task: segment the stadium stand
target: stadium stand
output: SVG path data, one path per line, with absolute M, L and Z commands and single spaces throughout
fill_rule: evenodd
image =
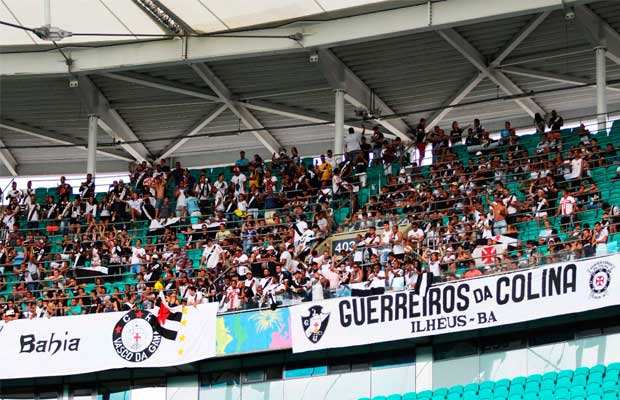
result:
M 585 126 L 520 136 L 510 126 L 495 139 L 480 125 L 465 132 L 457 125 L 449 135 L 440 129 L 427 133 L 423 119 L 416 129 L 432 147 L 432 164 L 419 167 L 418 147 L 387 139 L 377 128 L 370 139 L 353 131 L 348 140 L 359 144 L 359 150 L 349 151 L 340 163 L 330 151 L 316 160 L 283 151 L 267 164 L 258 156 L 249 161 L 243 151 L 234 165 L 206 170 L 186 170 L 178 163 L 171 169 L 163 162 L 151 169 L 144 163 L 131 170 L 131 182 L 116 181 L 106 193 L 95 193 L 93 178 L 89 178 L 78 188 L 71 188 L 62 177 L 57 188 L 20 189 L 14 184 L 3 196 L 10 201 L 3 214 L 4 242 L 0 250 L 0 298 L 2 319 L 81 314 L 153 307 L 157 291 L 164 289 L 172 304 L 220 301 L 221 311 L 267 307 L 350 294 L 351 290 L 372 287 L 383 291 L 417 287 L 424 273 L 435 282 L 467 278 L 617 251 L 620 191 L 618 186 L 620 157 L 613 145 L 619 126 L 616 120 L 610 133 L 591 134 Z M 351 250 L 333 254 L 322 243 L 333 234 L 359 232 Z

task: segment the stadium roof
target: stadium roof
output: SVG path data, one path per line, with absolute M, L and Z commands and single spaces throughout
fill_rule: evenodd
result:
M 235 160 L 240 149 L 268 157 L 281 146 L 297 146 L 302 154 L 318 154 L 333 146 L 334 89 L 341 88 L 347 92 L 346 118 L 355 118 L 355 109 L 372 109 L 373 113 L 399 117 L 377 120 L 386 132 L 400 137 L 423 116 L 446 127 L 453 119 L 468 123 L 475 115 L 489 128 L 494 130 L 509 118 L 515 127 L 530 126 L 532 113 L 558 109 L 566 118 L 595 114 L 595 89 L 584 85 L 595 82 L 595 48 L 603 44 L 608 49 L 607 78 L 611 82 L 620 78 L 620 2 L 611 1 L 540 0 L 515 2 L 511 0 L 465 0 L 376 2 L 356 0 L 262 0 L 248 9 L 241 0 L 162 0 L 155 2 L 180 29 L 181 34 L 143 7 L 143 1 L 102 0 L 97 2 L 84 0 L 70 2 L 52 1 L 52 25 L 75 34 L 54 44 L 41 40 L 32 32 L 5 26 L 0 28 L 0 175 L 84 172 L 89 114 L 100 116 L 98 172 L 124 170 L 123 162 L 172 156 L 187 166 L 215 165 Z M 41 27 L 43 18 L 32 0 L 1 0 L 0 20 L 31 28 Z M 609 113 L 620 108 L 620 85 L 608 85 Z M 81 33 L 123 34 L 128 36 L 77 36 Z M 520 96 L 511 100 L 492 101 L 507 95 Z M 447 106 L 486 101 L 461 107 Z M 145 38 L 137 34 L 166 35 Z

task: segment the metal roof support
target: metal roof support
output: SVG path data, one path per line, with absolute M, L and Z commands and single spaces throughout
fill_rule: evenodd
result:
M 159 78 L 153 77 L 143 74 L 127 72 L 123 73 L 103 73 L 97 74 L 110 79 L 112 79 L 165 91 L 189 96 L 217 102 L 221 102 L 220 98 L 197 87 L 191 85 L 183 84 Z
M 475 48 L 457 32 L 453 28 L 442 30 L 436 32 L 458 51 L 487 78 L 488 78 L 508 95 L 513 95 L 525 93 L 501 71 L 491 69 L 486 63 L 481 53 Z M 513 100 L 532 117 L 536 113 L 546 114 L 544 109 L 540 106 L 531 98 L 521 98 Z
M 577 22 L 586 38 L 593 46 L 597 47 L 602 46 L 606 48 L 606 57 L 620 65 L 620 34 L 605 21 L 585 5 L 579 5 L 574 8 Z
M 541 13 L 528 22 L 503 48 L 495 58 L 489 65 L 490 68 L 496 68 L 515 49 L 546 19 L 551 12 L 547 11 Z M 485 77 L 484 73 L 479 73 L 467 82 L 454 96 L 444 103 L 446 108 L 437 112 L 429 119 L 431 121 L 426 125 L 430 128 L 437 124 L 451 111 L 453 107 L 461 102 Z
M 12 154 L 9 149 L 4 148 L 0 150 L 0 160 L 4 165 L 12 176 L 17 176 L 17 162 Z M 0 147 L 6 147 L 5 143 L 0 139 Z
M 216 102 L 223 102 L 220 98 L 192 85 L 181 84 L 164 79 L 151 77 L 143 74 L 133 73 L 101 73 L 100 76 L 125 82 L 188 96 Z M 268 101 L 255 99 L 242 101 L 230 99 L 231 103 L 237 106 L 249 109 L 272 114 L 284 116 L 314 123 L 322 123 L 335 120 L 332 115 L 315 112 L 295 107 L 272 103 Z M 344 126 L 351 126 L 361 130 L 361 122 L 358 123 L 352 123 Z
M 345 100 L 357 108 L 362 108 L 368 110 L 369 103 L 374 100 L 375 105 L 382 115 L 391 115 L 395 113 L 387 104 L 376 95 L 373 96 L 371 89 L 352 71 L 328 49 L 322 49 L 318 51 L 319 60 L 317 64 L 329 84 L 336 90 L 340 89 L 345 91 Z M 410 127 L 400 118 L 394 119 L 378 119 L 378 123 L 397 136 L 404 141 L 410 141 L 410 139 L 406 134 Z
M 98 116 L 99 126 L 111 136 L 115 140 L 121 140 L 120 146 L 138 162 L 147 161 L 153 158 L 149 151 L 139 139 L 137 136 L 116 110 L 111 107 L 107 99 L 104 95 L 87 76 L 83 75 L 78 77 L 79 84 L 78 89 L 80 97 L 90 113 Z
M 47 131 L 37 128 L 7 120 L 0 120 L 0 127 L 15 132 L 47 140 L 59 144 L 73 145 L 80 149 L 87 150 L 87 144 L 65 135 Z M 124 161 L 134 161 L 134 159 L 118 152 L 111 150 L 102 150 L 98 149 L 97 153 L 103 156 L 109 157 Z
M 566 74 L 553 73 L 520 67 L 505 67 L 501 70 L 507 74 L 523 76 L 570 84 L 574 85 L 585 84 L 592 84 L 593 82 L 588 79 Z M 609 86 L 607 86 L 606 90 L 620 92 L 620 88 Z
M 181 84 L 163 79 L 151 77 L 143 74 L 133 73 L 101 73 L 100 76 L 125 82 L 153 88 L 165 91 L 216 102 L 225 103 L 222 99 L 199 88 L 191 85 Z M 315 118 L 312 113 L 308 111 L 274 104 L 262 100 L 240 101 L 229 99 L 232 104 L 264 112 L 287 116 L 311 122 L 323 122 L 327 119 Z
M 440 110 L 435 112 L 429 119 L 426 126 L 430 129 L 439 123 L 453 108 L 453 106 L 457 105 L 484 79 L 484 75 L 479 72 L 472 78 L 467 81 L 464 86 L 459 89 L 449 100 L 444 103 L 444 108 Z
M 539 14 L 532 19 L 509 41 L 489 65 L 490 68 L 495 68 L 501 64 L 523 41 L 551 14 L 551 11 L 546 11 Z
M 231 99 L 231 92 L 226 86 L 206 64 L 192 64 L 191 67 L 196 73 L 211 89 L 221 100 L 241 121 L 248 129 L 258 129 L 252 132 L 256 138 L 268 149 L 271 154 L 278 153 L 281 147 L 280 143 L 269 133 L 250 111 L 243 107 L 237 106 Z
M 225 104 L 210 112 L 195 123 L 192 127 L 176 138 L 172 140 L 166 148 L 162 150 L 160 154 L 157 158 L 164 159 L 169 157 L 179 148 L 184 144 L 193 136 L 197 134 L 219 116 L 223 112 L 229 107 Z

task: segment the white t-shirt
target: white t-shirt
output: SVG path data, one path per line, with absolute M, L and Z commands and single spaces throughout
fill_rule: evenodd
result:
M 131 265 L 132 264 L 142 264 L 143 259 L 139 257 L 142 256 L 142 257 L 146 255 L 146 252 L 144 248 L 142 248 L 132 247 Z
M 348 152 L 353 151 L 360 150 L 361 135 L 358 131 L 354 133 L 349 133 L 344 136 L 344 141 L 346 148 Z
M 301 239 L 301 237 L 305 229 L 308 228 L 308 224 L 304 221 L 300 221 L 295 224 L 294 233 L 294 242 L 295 246 L 298 246 Z
M 237 204 L 237 209 L 238 209 L 245 212 L 248 210 L 248 206 L 247 201 L 243 200 L 244 201 L 238 201 Z
M 411 229 L 408 233 L 407 235 L 409 240 L 412 240 L 419 248 L 419 244 L 420 242 L 417 241 L 424 238 L 424 231 L 419 228 L 416 230 Z
M 186 196 L 184 191 L 180 190 L 179 193 L 178 197 L 176 199 L 176 209 L 181 209 L 181 208 L 186 206 Z
M 381 244 L 389 246 L 390 245 L 391 235 L 391 230 L 385 230 L 381 235 Z
M 220 182 L 221 181 L 216 181 L 213 185 L 217 190 L 218 192 L 222 192 L 222 194 L 226 192 L 228 188 L 228 184 L 224 181 Z
M 235 190 L 235 194 L 242 194 L 246 193 L 245 189 L 245 185 L 244 185 L 247 180 L 246 176 L 243 174 L 239 174 L 238 176 L 236 175 L 231 178 L 231 182 L 233 186 L 234 184 Z
M 397 243 L 393 244 L 392 252 L 396 255 L 404 254 L 404 249 L 403 240 L 401 239 L 400 243 Z M 398 234 L 396 233 L 392 233 L 392 235 L 391 239 L 393 240 L 397 240 L 398 238 Z
M 143 201 L 142 199 L 139 199 L 135 200 L 128 200 L 127 203 L 129 204 L 130 208 L 140 211 Z
M 283 269 L 290 271 L 292 262 L 292 256 L 290 252 L 288 251 L 283 251 L 280 257 L 280 262 L 283 263 Z
M 220 256 L 222 252 L 222 248 L 218 245 L 211 246 L 205 246 L 205 248 L 202 255 L 205 259 L 204 263 L 206 267 L 211 269 L 215 269 L 220 261 Z
M 560 202 L 560 207 L 561 215 L 564 216 L 572 215 L 574 213 L 574 209 L 576 202 L 576 200 L 571 195 L 565 197 L 561 197 Z
M 313 230 L 309 229 L 303 233 L 301 238 L 300 240 L 300 244 L 302 244 L 305 246 L 312 242 L 315 238 L 315 234 Z
M 247 265 L 248 260 L 248 256 L 244 254 L 240 254 L 242 255 L 233 259 L 237 265 L 237 271 L 240 276 L 245 276 L 245 275 L 249 270 L 248 263 Z
M 195 291 L 194 295 L 189 294 L 191 293 L 187 290 L 184 296 L 185 300 L 190 304 L 198 304 L 202 303 L 203 296 L 201 291 Z

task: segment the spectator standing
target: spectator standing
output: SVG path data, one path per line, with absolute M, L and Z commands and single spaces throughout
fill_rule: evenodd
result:
M 350 127 L 348 130 L 348 135 L 345 135 L 344 140 L 345 149 L 347 153 L 347 159 L 352 162 L 356 160 L 359 153 L 361 149 L 361 139 L 362 135 L 358 132 L 356 132 L 354 128 Z
M 577 203 L 574 197 L 570 195 L 566 189 L 562 191 L 562 195 L 560 199 L 558 209 L 555 216 L 561 216 L 560 223 L 562 232 L 565 233 L 567 225 L 572 225 L 574 222 L 574 214 L 577 208 Z

